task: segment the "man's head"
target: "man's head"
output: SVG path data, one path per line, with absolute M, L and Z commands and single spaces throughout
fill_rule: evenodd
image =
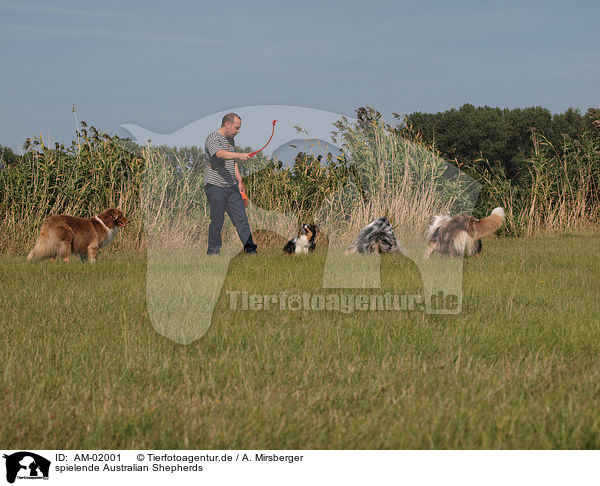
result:
M 223 117 L 220 132 L 226 137 L 235 137 L 240 130 L 241 124 L 241 118 L 235 113 L 229 113 Z

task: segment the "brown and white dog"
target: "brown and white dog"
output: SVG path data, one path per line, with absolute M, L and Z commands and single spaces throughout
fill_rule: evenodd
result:
M 428 247 L 425 256 L 426 260 L 433 252 L 437 251 L 442 254 L 454 257 L 458 256 L 471 255 L 480 256 L 482 249 L 481 238 L 492 234 L 504 224 L 506 218 L 503 208 L 499 207 L 493 210 L 490 216 L 480 220 L 468 215 L 463 214 L 452 217 L 448 215 L 439 215 L 434 217 L 428 229 L 427 236 Z
M 128 221 L 119 209 L 113 208 L 105 211 L 99 215 L 91 218 L 81 218 L 64 215 L 53 215 L 48 217 L 42 225 L 41 230 L 35 245 L 27 257 L 28 262 L 50 258 L 53 262 L 58 256 L 68 263 L 71 253 L 77 253 L 82 260 L 95 262 L 99 249 L 110 244 L 118 233 L 120 227 L 124 226 Z

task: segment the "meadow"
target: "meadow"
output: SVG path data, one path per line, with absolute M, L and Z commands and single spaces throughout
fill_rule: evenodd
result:
M 27 264 L 23 255 L 0 257 L 1 408 L 0 440 L 8 449 L 179 449 L 314 449 L 427 448 L 477 449 L 600 448 L 600 423 L 596 404 L 600 391 L 599 234 L 590 232 L 522 238 L 494 238 L 484 241 L 484 257 L 464 260 L 463 311 L 456 315 L 432 315 L 419 310 L 405 311 L 247 310 L 232 308 L 231 297 L 237 290 L 270 295 L 285 290 L 296 293 L 421 294 L 422 280 L 415 263 L 401 255 L 385 255 L 381 261 L 381 289 L 321 289 L 326 249 L 321 245 L 313 255 L 288 257 L 276 246 L 262 246 L 257 257 L 233 257 L 207 334 L 189 345 L 180 345 L 156 333 L 146 307 L 146 255 L 144 251 L 104 250 L 96 264 Z

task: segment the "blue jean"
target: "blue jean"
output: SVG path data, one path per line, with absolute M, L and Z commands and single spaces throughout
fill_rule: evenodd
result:
M 209 204 L 211 221 L 209 226 L 208 245 L 207 254 L 218 254 L 222 245 L 221 235 L 225 211 L 228 214 L 233 224 L 244 247 L 245 252 L 255 252 L 257 247 L 253 241 L 243 201 L 237 185 L 226 187 L 221 187 L 207 183 L 204 188 Z

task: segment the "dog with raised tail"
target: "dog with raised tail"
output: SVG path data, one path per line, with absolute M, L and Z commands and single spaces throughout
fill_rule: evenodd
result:
M 433 220 L 428 229 L 427 236 L 428 247 L 425 254 L 425 259 L 429 258 L 436 251 L 444 255 L 455 257 L 460 256 L 480 256 L 482 249 L 481 238 L 492 234 L 504 224 L 506 219 L 503 208 L 499 207 L 493 210 L 490 216 L 479 220 L 469 215 L 463 214 L 452 217 L 445 215 L 434 216 Z
M 65 263 L 69 261 L 71 253 L 78 254 L 82 261 L 95 262 L 99 249 L 111 243 L 118 233 L 119 229 L 127 224 L 128 220 L 119 209 L 111 208 L 92 218 L 82 218 L 65 215 L 51 215 L 43 223 L 35 245 L 26 259 L 31 262 L 49 258 L 53 261 L 61 257 Z

